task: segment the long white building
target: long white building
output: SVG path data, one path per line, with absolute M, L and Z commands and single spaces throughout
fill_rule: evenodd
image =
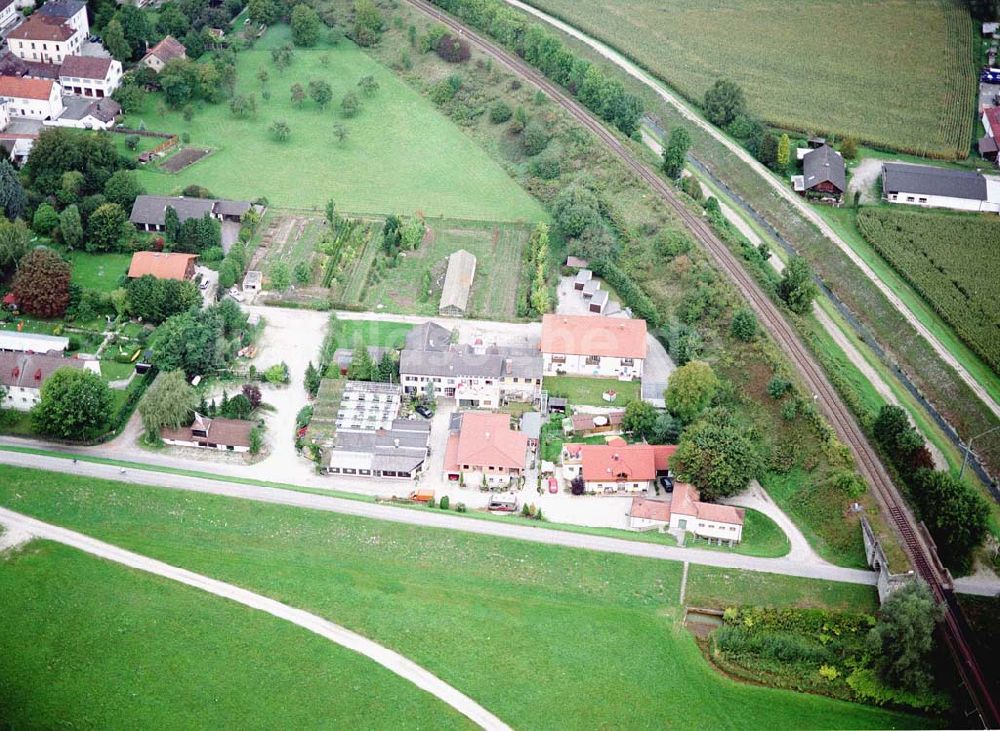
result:
M 893 203 L 932 208 L 945 208 L 964 211 L 987 212 L 1000 212 L 1000 181 L 985 176 L 977 172 L 954 170 L 930 166 L 888 162 L 883 164 L 882 177 L 883 199 Z
M 544 375 L 572 375 L 613 378 L 624 380 L 641 379 L 647 353 L 646 324 L 644 320 L 595 316 L 576 316 L 549 314 L 543 316 L 541 346 Z
M 0 76 L 0 97 L 6 101 L 7 112 L 10 119 L 23 118 L 41 121 L 57 119 L 64 110 L 60 86 L 49 79 L 36 79 L 7 76 Z

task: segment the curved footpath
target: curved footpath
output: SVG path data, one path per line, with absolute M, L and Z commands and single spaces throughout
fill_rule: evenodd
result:
M 97 540 L 86 535 L 40 521 L 0 507 L 0 524 L 5 524 L 12 533 L 58 542 L 98 557 L 190 586 L 288 621 L 370 659 L 444 702 L 484 729 L 508 730 L 509 726 L 461 692 L 401 655 L 343 627 L 318 616 L 255 593 Z
M 690 109 L 684 101 L 670 92 L 658 81 L 612 48 L 582 32 L 576 28 L 520 0 L 504 0 L 510 5 L 536 17 L 586 45 L 648 87 L 684 117 L 701 128 L 753 169 L 774 190 L 820 230 L 822 234 L 839 248 L 879 290 L 893 306 L 930 345 L 940 358 L 955 370 L 960 377 L 995 415 L 1000 417 L 1000 405 L 962 364 L 916 316 L 893 290 L 881 280 L 872 268 L 827 224 L 825 220 L 784 184 L 769 174 L 763 166 L 744 149 Z
M 453 530 L 540 543 L 648 558 L 684 562 L 721 568 L 728 568 L 875 586 L 878 575 L 871 571 L 846 568 L 791 558 L 759 558 L 720 551 L 677 547 L 520 524 L 478 519 L 440 511 L 414 509 L 295 491 L 291 489 L 265 487 L 130 468 L 124 472 L 117 466 L 86 462 L 73 463 L 68 459 L 14 452 L 0 451 L 0 463 L 115 481 L 212 494 L 433 528 Z

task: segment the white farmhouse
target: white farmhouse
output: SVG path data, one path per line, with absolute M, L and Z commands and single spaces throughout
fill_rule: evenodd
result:
M 595 316 L 576 316 L 549 314 L 543 317 L 541 345 L 544 375 L 558 375 L 562 374 L 614 378 L 621 380 L 641 379 L 647 350 L 646 325 L 644 320 Z
M 60 18 L 45 15 L 38 11 L 32 15 L 23 23 L 10 32 L 7 37 L 7 44 L 13 54 L 23 60 L 51 64 L 62 64 L 65 58 L 71 55 L 80 54 L 86 35 L 69 22 Z
M 61 368 L 87 369 L 96 374 L 100 373 L 99 361 L 87 361 L 70 358 L 64 358 L 60 355 L 34 354 L 19 352 L 0 352 L 0 382 L 5 392 L 3 399 L 0 403 L 3 407 L 23 411 L 28 411 L 40 402 L 40 392 L 43 384 L 52 374 Z
M 62 97 L 59 86 L 50 80 L 0 76 L 0 98 L 6 99 L 9 116 L 13 119 L 18 117 L 42 121 L 56 119 L 63 111 Z
M 64 59 L 59 71 L 59 81 L 65 93 L 87 97 L 102 98 L 110 96 L 120 85 L 123 72 L 122 65 L 119 61 L 111 58 L 70 55 Z
M 639 531 L 658 530 L 663 533 L 668 530 L 689 532 L 710 542 L 731 545 L 741 542 L 745 513 L 744 509 L 720 504 L 701 502 L 697 490 L 689 484 L 675 483 L 672 494 L 668 494 L 666 499 L 653 499 L 642 497 L 633 498 L 628 515 L 630 528 Z
M 904 163 L 888 163 L 883 163 L 882 178 L 883 198 L 889 202 L 922 207 L 945 208 L 964 211 L 1000 212 L 1000 182 L 976 172 L 945 169 L 937 167 Z

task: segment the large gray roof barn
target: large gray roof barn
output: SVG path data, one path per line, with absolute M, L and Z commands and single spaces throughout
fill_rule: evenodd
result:
M 466 314 L 476 267 L 476 257 L 462 248 L 450 255 L 439 307 L 439 312 L 443 315 L 461 317 Z
M 938 196 L 982 201 L 987 200 L 987 182 L 983 175 L 969 171 L 950 170 L 931 166 L 885 162 L 883 166 L 883 194 L 888 196 L 903 193 Z

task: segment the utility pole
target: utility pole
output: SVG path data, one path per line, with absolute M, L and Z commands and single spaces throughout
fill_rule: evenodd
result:
M 960 470 L 959 479 L 963 477 L 973 442 L 978 438 L 986 435 L 995 431 L 1000 430 L 1000 425 L 999 425 L 974 436 L 968 441 L 964 454 L 962 466 Z

